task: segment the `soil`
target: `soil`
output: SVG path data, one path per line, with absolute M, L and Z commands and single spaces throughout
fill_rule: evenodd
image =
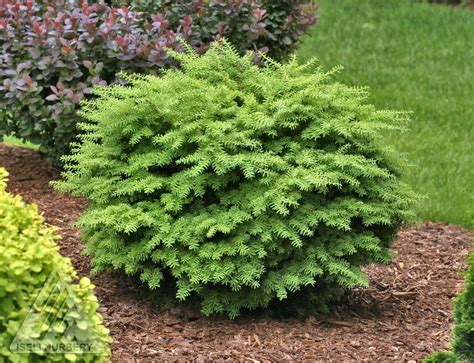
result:
M 166 307 L 150 302 L 146 289 L 122 274 L 102 273 L 91 277 L 96 286 L 96 292 L 101 304 L 100 310 L 114 340 L 112 360 L 118 362 L 184 361 L 234 360 L 258 362 L 289 360 L 332 361 L 336 362 L 357 361 L 379 362 L 400 361 L 414 362 L 422 360 L 427 354 L 448 348 L 452 323 L 452 299 L 463 289 L 463 279 L 460 273 L 466 268 L 466 259 L 473 241 L 471 233 L 457 226 L 425 222 L 413 228 L 402 230 L 393 248 L 396 256 L 390 265 L 365 267 L 372 283 L 369 288 L 351 291 L 342 303 L 334 307 L 330 314 L 323 316 L 312 316 L 305 319 L 272 318 L 245 316 L 232 321 L 224 317 L 203 318 L 197 311 L 182 306 Z M 63 255 L 70 257 L 79 275 L 90 275 L 89 257 L 80 254 L 82 249 L 78 230 L 71 225 L 87 206 L 85 200 L 58 193 L 50 187 L 49 181 L 59 178 L 58 170 L 48 164 L 36 151 L 0 144 L 0 166 L 5 166 L 10 173 L 9 191 L 23 196 L 26 201 L 36 203 L 48 224 L 57 226 L 62 238 L 59 242 Z

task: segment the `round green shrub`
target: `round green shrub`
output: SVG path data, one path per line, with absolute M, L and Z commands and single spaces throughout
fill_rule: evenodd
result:
M 465 278 L 466 284 L 466 288 L 456 299 L 454 303 L 454 315 L 455 325 L 453 331 L 453 340 L 452 344 L 454 353 L 463 361 L 470 362 L 474 362 L 474 249 L 468 258 L 468 269 Z
M 428 363 L 447 362 L 445 363 L 466 362 L 474 362 L 474 249 L 468 257 L 468 269 L 465 276 L 466 286 L 465 290 L 454 300 L 454 315 L 455 325 L 452 332 L 452 352 L 437 352 L 425 358 L 424 362 Z
M 437 352 L 425 358 L 423 362 L 426 363 L 459 363 L 459 361 L 455 354 L 451 352 Z
M 192 295 L 201 297 L 203 314 L 226 313 L 231 317 L 237 316 L 242 308 L 253 309 L 296 296 L 321 310 L 345 288 L 367 284 L 367 278 L 360 269 L 360 265 L 390 260 L 389 246 L 402 222 L 411 219 L 412 190 L 398 179 L 404 161 L 381 137 L 380 130 L 401 128 L 407 115 L 390 111 L 380 111 L 365 103 L 366 91 L 331 82 L 331 74 L 309 64 L 301 65 L 295 59 L 283 65 L 266 58 L 267 67 L 259 68 L 252 63 L 252 54 L 242 57 L 225 41 L 198 57 L 190 48 L 186 54 L 171 53 L 181 64 L 181 70 L 164 71 L 161 76 L 125 76 L 129 85 L 95 88 L 97 99 L 83 104 L 82 141 L 74 147 L 73 154 L 65 158 L 64 181 L 56 185 L 60 190 L 87 197 L 90 206 L 80 221 L 95 270 L 124 269 L 127 274 L 137 275 L 153 289 L 166 281 L 176 285 L 176 298 L 183 300 Z
M 45 226 L 35 206 L 25 204 L 20 197 L 14 197 L 5 192 L 7 172 L 0 167 L 0 362 L 33 362 L 46 361 L 107 362 L 110 351 L 108 345 L 111 340 L 106 329 L 102 324 L 101 315 L 97 312 L 98 302 L 92 291 L 93 287 L 88 278 L 83 278 L 76 284 L 77 275 L 68 259 L 59 255 L 59 249 L 54 240 L 58 238 L 53 229 Z M 88 344 L 87 348 L 79 344 Z M 56 352 L 52 349 L 62 349 Z

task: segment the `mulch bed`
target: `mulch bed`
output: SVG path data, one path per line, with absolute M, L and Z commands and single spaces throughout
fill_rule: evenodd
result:
M 452 299 L 463 289 L 463 279 L 459 272 L 466 268 L 466 258 L 473 240 L 470 232 L 453 225 L 424 223 L 419 226 L 401 231 L 393 248 L 397 255 L 389 266 L 370 266 L 366 268 L 371 280 L 371 288 L 352 291 L 347 297 L 344 304 L 335 307 L 329 315 L 309 317 L 304 320 L 247 316 L 231 321 L 223 317 L 205 318 L 195 311 L 180 307 L 166 308 L 152 304 L 147 297 L 147 291 L 121 274 L 103 274 L 92 276 L 101 305 L 100 311 L 114 339 L 112 360 L 117 362 L 132 361 L 213 360 L 268 361 L 294 360 L 355 361 L 383 362 L 394 361 L 418 361 L 431 352 L 448 348 L 452 321 L 451 313 Z M 49 224 L 57 226 L 62 237 L 59 242 L 63 254 L 70 257 L 80 275 L 89 275 L 89 258 L 79 254 L 82 249 L 78 230 L 70 226 L 87 206 L 84 200 L 57 193 L 49 185 L 49 181 L 58 178 L 58 171 L 52 167 L 35 151 L 0 144 L 0 166 L 5 166 L 10 173 L 9 191 L 23 196 L 26 201 L 36 203 Z

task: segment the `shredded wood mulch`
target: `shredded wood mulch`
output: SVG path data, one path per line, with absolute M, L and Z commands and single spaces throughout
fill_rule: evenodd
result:
M 398 240 L 393 247 L 396 256 L 391 264 L 386 266 L 368 266 L 366 270 L 371 280 L 370 288 L 351 291 L 344 300 L 329 315 L 309 317 L 303 320 L 299 319 L 268 318 L 250 315 L 231 321 L 224 317 L 205 318 L 194 310 L 182 306 L 168 307 L 151 302 L 146 289 L 122 274 L 99 274 L 92 277 L 101 306 L 100 310 L 114 340 L 112 360 L 117 362 L 134 361 L 212 360 L 267 361 L 296 360 L 389 362 L 394 361 L 417 362 L 431 352 L 448 348 L 452 323 L 451 308 L 453 298 L 463 289 L 463 279 L 460 273 L 466 268 L 466 259 L 473 241 L 471 233 L 457 226 L 426 222 L 413 228 L 400 231 Z M 52 167 L 35 151 L 0 144 L 0 166 L 6 167 L 10 174 L 9 191 L 23 196 L 26 201 L 36 203 L 48 223 L 59 227 L 61 252 L 70 258 L 80 275 L 90 275 L 89 258 L 80 254 L 83 247 L 79 238 L 79 231 L 71 225 L 86 207 L 84 200 L 58 193 L 50 187 L 49 181 L 59 178 L 59 172 Z

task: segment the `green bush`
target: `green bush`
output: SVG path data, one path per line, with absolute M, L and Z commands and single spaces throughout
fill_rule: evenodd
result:
M 398 180 L 404 162 L 396 152 L 382 141 L 379 130 L 400 128 L 407 115 L 389 111 L 379 111 L 364 103 L 367 92 L 329 81 L 331 75 L 308 64 L 300 66 L 295 59 L 283 66 L 267 58 L 268 67 L 260 68 L 253 64 L 251 55 L 242 57 L 224 41 L 200 57 L 189 49 L 186 55 L 170 52 L 181 63 L 182 71 L 168 70 L 160 76 L 125 76 L 128 86 L 100 87 L 95 89 L 97 101 L 84 103 L 82 115 L 88 121 L 80 125 L 85 133 L 71 155 L 65 158 L 64 181 L 56 184 L 59 190 L 88 197 L 90 204 L 80 221 L 95 270 L 123 269 L 130 275 L 138 274 L 153 290 L 165 281 L 175 283 L 179 301 L 193 295 L 202 298 L 202 311 L 206 314 L 223 312 L 234 318 L 242 308 L 253 309 L 267 306 L 270 302 L 296 296 L 312 299 L 315 308 L 324 309 L 327 300 L 339 295 L 344 288 L 367 284 L 367 277 L 360 270 L 360 265 L 390 260 L 389 246 L 402 222 L 411 219 L 410 206 L 414 196 L 409 187 Z
M 462 360 L 470 362 L 474 362 L 474 250 L 468 260 L 469 266 L 465 278 L 466 284 L 466 288 L 464 292 L 458 296 L 454 303 L 454 316 L 456 325 L 453 330 L 453 340 L 452 344 L 454 353 Z
M 468 258 L 468 270 L 465 277 L 466 285 L 465 291 L 458 296 L 454 303 L 454 315 L 455 325 L 452 334 L 452 352 L 438 352 L 426 358 L 424 363 L 449 362 L 474 362 L 474 250 Z
M 459 361 L 454 353 L 450 352 L 437 352 L 425 358 L 424 363 L 458 363 Z
M 0 167 L 0 362 L 76 361 L 81 362 L 106 362 L 109 351 L 108 344 L 111 340 L 108 335 L 108 331 L 102 324 L 102 318 L 97 311 L 98 303 L 92 292 L 93 286 L 87 278 L 82 278 L 78 284 L 73 283 L 77 276 L 69 260 L 58 253 L 59 249 L 54 240 L 58 238 L 53 229 L 45 226 L 35 206 L 28 206 L 18 197 L 14 197 L 5 192 L 7 172 Z M 48 349 L 48 344 L 63 344 L 66 350 L 61 354 Z M 79 343 L 92 344 L 86 354 L 75 350 Z M 25 355 L 24 344 L 38 344 Z

